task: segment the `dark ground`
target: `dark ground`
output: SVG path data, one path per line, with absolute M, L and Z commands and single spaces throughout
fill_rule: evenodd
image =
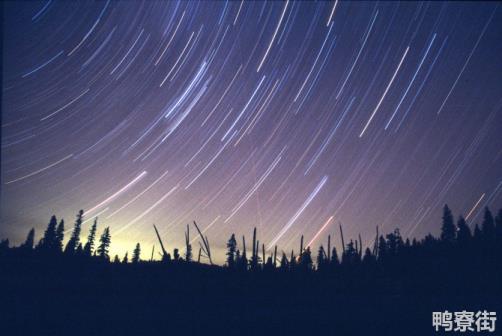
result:
M 105 263 L 98 260 L 70 260 L 64 257 L 48 259 L 37 256 L 0 257 L 1 335 L 171 335 L 175 334 L 196 335 L 267 335 L 271 334 L 288 335 L 437 335 L 432 326 L 432 311 L 484 310 L 501 312 L 502 284 L 500 259 L 496 253 L 494 258 L 479 259 L 477 255 L 461 259 L 445 258 L 430 262 L 388 266 L 386 271 L 359 269 L 343 269 L 338 272 L 282 272 L 278 270 L 241 273 L 216 266 L 212 267 L 198 264 L 164 264 L 160 263 L 118 264 Z

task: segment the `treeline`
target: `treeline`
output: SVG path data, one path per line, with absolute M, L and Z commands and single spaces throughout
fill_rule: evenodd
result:
M 403 239 L 398 228 L 387 235 L 379 235 L 377 226 L 373 244 L 364 249 L 360 234 L 358 239 L 345 242 L 341 225 L 340 229 L 341 251 L 331 246 L 331 235 L 328 236 L 326 249 L 322 243 L 318 248 L 314 257 L 310 246 L 304 246 L 302 235 L 298 252 L 293 250 L 289 253 L 282 251 L 279 257 L 277 245 L 270 254 L 266 252 L 265 245 L 259 242 L 255 227 L 251 244 L 251 254 L 248 258 L 245 235 L 240 245 L 233 233 L 226 245 L 227 249 L 225 267 L 230 270 L 239 271 L 267 271 L 310 272 L 315 270 L 320 272 L 335 272 L 339 270 L 353 270 L 361 268 L 372 270 L 379 265 L 384 266 L 392 272 L 393 266 L 414 264 L 421 260 L 448 256 L 453 253 L 458 256 L 475 254 L 495 258 L 501 253 L 502 233 L 502 208 L 494 217 L 489 209 L 485 208 L 483 220 L 480 227 L 477 223 L 472 232 L 462 215 L 456 222 L 450 209 L 444 205 L 440 237 L 436 238 L 430 234 L 420 240 Z M 65 220 L 58 222 L 56 216 L 52 216 L 41 239 L 35 245 L 35 229 L 30 230 L 24 243 L 16 247 L 10 247 L 8 238 L 0 241 L 0 256 L 40 256 L 46 258 L 54 258 L 61 257 L 79 259 L 88 258 L 105 262 L 110 262 L 109 250 L 111 242 L 111 235 L 109 227 L 104 228 L 97 241 L 97 230 L 98 222 L 97 217 L 90 229 L 85 243 L 80 239 L 84 214 L 83 210 L 79 210 L 69 239 L 64 246 Z M 197 261 L 193 260 L 189 226 L 187 225 L 185 236 L 185 253 L 181 257 L 179 249 L 175 248 L 172 255 L 166 251 L 157 228 L 154 228 L 161 247 L 162 263 L 170 263 L 199 264 L 202 258 L 207 258 L 212 263 L 211 251 L 208 238 L 204 236 L 195 222 L 193 223 L 200 237 Z M 137 243 L 130 260 L 127 251 L 121 259 L 117 254 L 113 259 L 114 263 L 133 263 L 146 262 L 141 260 L 141 245 Z M 148 262 L 153 262 L 154 249 Z

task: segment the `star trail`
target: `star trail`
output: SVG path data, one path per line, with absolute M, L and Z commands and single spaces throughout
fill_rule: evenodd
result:
M 52 213 L 64 219 L 69 230 L 79 209 L 85 210 L 84 234 L 97 216 L 99 227 L 111 226 L 113 254 L 133 249 L 137 241 L 146 247 L 157 243 L 152 224 L 156 224 L 168 247 L 183 247 L 185 226 L 195 219 L 214 246 L 218 262 L 230 233 L 249 236 L 257 226 L 260 242 L 288 251 L 298 243 L 301 234 L 314 247 L 332 234 L 338 246 L 338 223 L 342 223 L 348 237 L 362 236 L 364 245 L 371 244 L 377 224 L 383 233 L 398 227 L 404 237 L 421 237 L 430 232 L 438 234 L 442 206 L 447 202 L 456 214 L 463 214 L 471 227 L 480 220 L 484 206 L 500 207 L 502 200 L 502 10 L 497 2 L 356 2 L 151 1 L 43 2 L 4 3 L 2 97 L 1 218 L 0 235 L 20 243 L 32 226 L 41 235 Z

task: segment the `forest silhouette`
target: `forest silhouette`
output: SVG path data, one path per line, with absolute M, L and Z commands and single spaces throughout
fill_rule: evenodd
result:
M 388 234 L 380 234 L 377 227 L 372 245 L 364 248 L 360 237 L 346 241 L 340 224 L 341 249 L 334 247 L 331 236 L 313 252 L 310 246 L 304 246 L 302 235 L 298 251 L 278 252 L 277 245 L 267 253 L 264 243 L 260 244 L 256 228 L 247 249 L 245 236 L 239 237 L 234 234 L 228 239 L 225 266 L 213 265 L 210 242 L 194 221 L 193 226 L 199 238 L 199 247 L 195 257 L 190 240 L 190 225 L 186 226 L 184 250 L 174 249 L 172 254 L 166 250 L 157 227 L 153 228 L 161 249 L 161 261 L 153 260 L 154 250 L 148 257 L 138 242 L 130 255 L 111 257 L 108 252 L 113 238 L 109 228 L 104 228 L 98 236 L 98 218 L 94 220 L 85 243 L 81 240 L 84 211 L 78 212 L 70 237 L 64 246 L 65 221 L 52 216 L 40 240 L 35 243 L 35 229 L 30 230 L 24 243 L 11 247 L 7 238 L 0 242 L 0 291 L 2 299 L 0 319 L 6 334 L 71 335 L 136 335 L 178 332 L 186 334 L 313 334 L 322 332 L 331 335 L 365 334 L 390 335 L 433 335 L 431 320 L 432 311 L 488 310 L 500 312 L 502 293 L 501 259 L 502 253 L 502 208 L 495 217 L 487 207 L 480 225 L 476 224 L 472 232 L 462 215 L 456 220 L 446 204 L 443 210 L 440 238 L 429 234 L 422 239 L 404 239 L 398 229 Z

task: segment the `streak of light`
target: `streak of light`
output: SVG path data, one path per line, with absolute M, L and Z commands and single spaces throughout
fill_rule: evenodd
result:
M 88 88 L 78 96 L 65 105 L 60 108 L 52 113 L 40 119 L 40 121 L 43 121 L 53 116 L 66 108 L 71 105 L 76 101 L 86 94 L 86 93 L 90 91 L 90 88 Z
M 484 197 L 485 195 L 485 194 L 484 192 L 472 208 L 467 215 L 465 219 L 467 220 L 472 214 L 479 204 Z
M 270 250 L 273 246 L 277 244 L 278 241 L 289 229 L 312 201 L 323 187 L 328 180 L 328 176 L 324 176 L 317 186 L 290 220 L 286 224 L 276 236 L 269 244 L 267 249 Z
M 476 50 L 478 45 L 485 33 L 487 28 L 491 21 L 496 11 L 496 8 L 492 13 L 489 19 L 483 28 L 483 29 L 475 44 L 468 57 L 466 61 L 456 79 L 439 109 L 437 113 L 438 115 L 441 112 L 444 106 L 448 100 L 451 94 L 455 88 L 459 80 L 462 75 L 475 51 Z
M 72 154 L 71 154 L 47 166 L 36 171 L 16 179 L 6 182 L 5 184 L 9 184 L 23 180 L 30 177 L 38 174 L 57 165 L 62 162 L 72 157 L 74 155 Z
M 385 90 L 377 105 L 373 111 L 370 117 L 362 131 L 359 136 L 360 139 L 364 134 L 367 128 L 371 122 L 374 116 L 378 110 L 389 89 L 393 82 L 405 58 L 409 50 L 409 46 L 408 46 L 405 51 L 394 73 Z
M 284 7 L 282 12 L 278 23 L 272 37 L 264 55 L 256 71 L 256 72 L 260 72 L 262 66 L 266 59 L 274 41 L 277 33 L 281 25 L 285 13 L 289 3 L 289 0 L 287 0 Z
M 87 214 L 91 213 L 105 204 L 109 203 L 111 201 L 117 197 L 122 193 L 128 189 L 140 180 L 145 176 L 147 175 L 147 171 L 144 171 L 141 173 L 135 178 L 119 190 L 103 201 L 90 209 L 87 212 Z
M 330 224 L 334 217 L 335 216 L 332 216 L 328 218 L 328 219 L 321 228 L 314 236 L 312 239 L 306 246 L 307 247 L 311 246 L 312 244 L 318 237 L 326 227 Z
M 174 187 L 163 196 L 145 211 L 123 227 L 118 230 L 117 230 L 115 234 L 119 234 L 140 220 L 149 213 L 163 201 L 173 193 L 178 187 L 178 185 Z
M 161 180 L 168 172 L 168 170 L 165 171 L 167 172 L 165 172 L 151 184 L 145 189 L 128 202 L 118 209 L 106 217 L 106 219 L 108 219 L 115 215 L 117 213 L 122 210 L 126 207 L 132 203 L 140 197 L 149 190 Z
M 334 15 L 338 2 L 338 0 L 335 0 L 333 7 L 331 11 L 330 15 L 326 24 L 327 28 L 329 26 L 332 19 Z

